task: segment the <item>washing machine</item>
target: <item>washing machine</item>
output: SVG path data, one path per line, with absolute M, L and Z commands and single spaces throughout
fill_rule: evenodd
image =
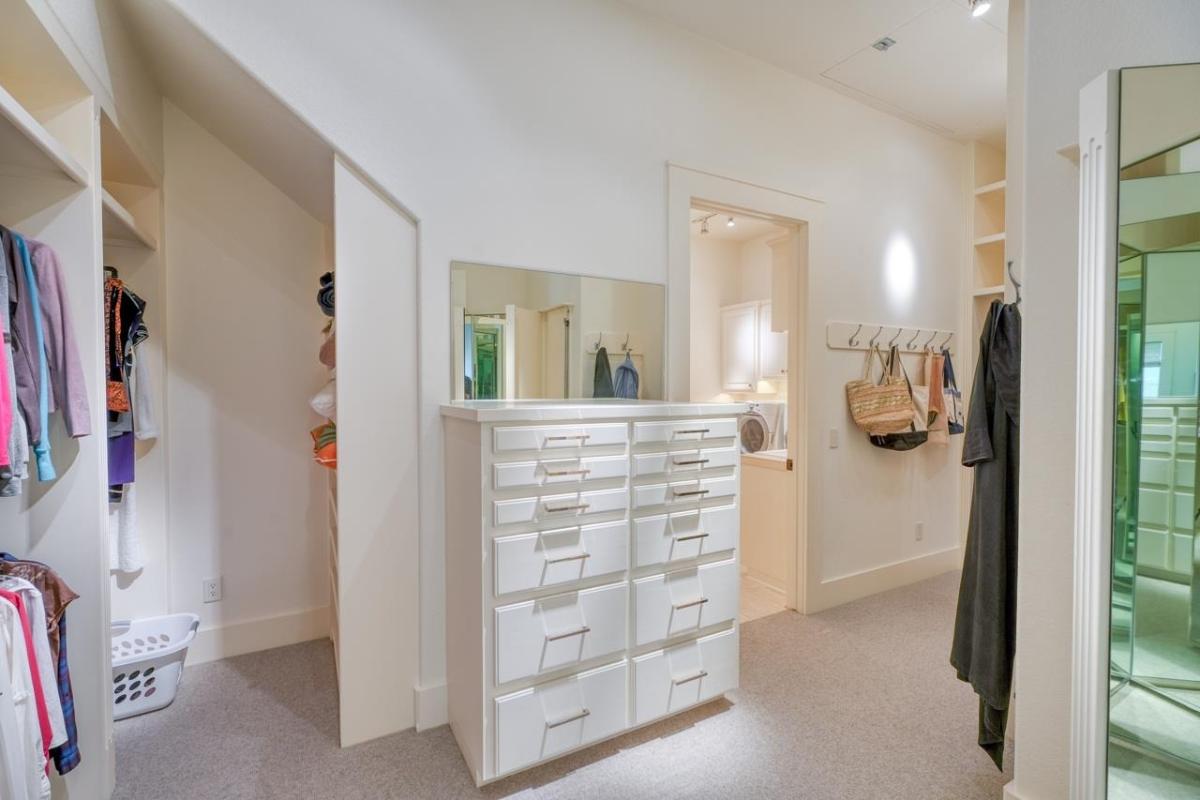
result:
M 738 423 L 738 437 L 742 453 L 755 453 L 763 451 L 786 449 L 786 403 L 752 403 L 749 411 L 740 415 Z

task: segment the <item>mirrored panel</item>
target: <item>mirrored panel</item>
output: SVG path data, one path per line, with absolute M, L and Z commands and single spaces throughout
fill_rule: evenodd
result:
M 665 308 L 664 285 L 459 262 L 451 263 L 452 396 L 458 400 L 513 400 L 602 398 L 663 399 Z
M 1200 543 L 1198 539 L 1197 413 L 1200 394 L 1200 64 L 1123 70 L 1121 80 L 1121 100 L 1116 375 L 1108 793 L 1109 799 L 1200 797 Z

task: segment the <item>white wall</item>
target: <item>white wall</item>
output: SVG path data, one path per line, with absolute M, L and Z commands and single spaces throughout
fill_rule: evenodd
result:
M 692 313 L 689 323 L 690 334 L 689 369 L 690 399 L 698 401 L 711 401 L 723 392 L 721 376 L 721 323 L 719 313 L 721 306 L 727 305 L 726 298 L 740 294 L 741 246 L 739 242 L 698 236 L 692 236 L 691 241 L 691 267 L 690 302 Z
M 1019 743 L 1011 796 L 1025 800 L 1060 800 L 1068 795 L 1073 580 L 1072 557 L 1075 398 L 1074 393 L 1078 212 L 1078 169 L 1055 151 L 1077 140 L 1079 89 L 1105 70 L 1127 66 L 1200 60 L 1200 5 L 1188 0 L 1147 0 L 1134 4 L 1113 0 L 1059 0 L 1027 3 L 1024 33 L 1025 103 L 1022 176 L 1024 203 L 1020 224 L 1024 234 L 1017 253 L 1024 263 L 1023 407 L 1037 409 L 1023 420 L 1016 693 Z
M 202 630 L 221 628 L 198 639 L 196 655 L 200 659 L 269 645 L 282 626 L 297 640 L 296 630 L 323 636 L 329 596 L 325 474 L 312 460 L 308 431 L 320 421 L 306 401 L 327 379 L 316 357 L 325 320 L 315 304 L 317 278 L 326 268 L 323 227 L 169 102 L 165 107 L 166 302 L 168 363 L 166 440 L 169 478 L 169 560 L 149 563 L 142 578 L 151 581 L 168 568 L 167 594 L 138 612 L 191 611 L 201 614 Z M 212 604 L 201 604 L 202 579 L 223 576 L 223 600 Z
M 668 160 L 821 199 L 828 204 L 826 247 L 813 269 L 813 305 L 832 318 L 866 318 L 954 328 L 959 287 L 954 275 L 964 247 L 964 147 L 763 64 L 649 19 L 615 2 L 519 0 L 502 5 L 440 0 L 347 3 L 333 16 L 325 5 L 272 0 L 171 0 L 377 180 L 410 205 L 420 222 L 422 500 L 421 505 L 422 683 L 436 685 L 444 674 L 441 426 L 437 407 L 449 397 L 448 266 L 452 260 L 537 265 L 586 274 L 662 282 L 666 279 L 665 165 Z M 840 450 L 824 490 L 832 494 L 820 513 L 834 574 L 874 567 L 957 544 L 954 510 L 936 506 L 928 513 L 925 542 L 893 523 L 899 504 L 906 520 L 916 508 L 956 494 L 957 471 L 922 455 L 898 467 L 864 448 Z M 858 371 L 856 359 L 833 353 L 812 368 L 829 389 L 814 418 L 815 429 L 846 426 L 840 383 Z M 888 299 L 884 273 L 888 242 L 896 236 L 911 241 L 916 260 L 917 294 L 906 300 Z M 847 487 L 875 498 L 871 504 L 845 502 Z
M 418 548 L 418 454 L 411 445 L 416 438 L 418 391 L 411 377 L 417 370 L 417 317 L 395 311 L 396 305 L 417 294 L 416 226 L 359 174 L 338 159 L 334 175 L 338 315 L 337 358 L 339 377 L 338 551 L 337 555 L 340 730 L 342 747 L 411 727 L 415 722 L 413 686 L 418 677 L 418 617 L 407 611 L 418 604 L 418 561 L 412 557 Z M 383 619 L 390 630 L 378 630 Z

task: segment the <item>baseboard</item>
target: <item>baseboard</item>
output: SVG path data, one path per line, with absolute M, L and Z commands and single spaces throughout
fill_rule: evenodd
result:
M 258 651 L 329 637 L 329 607 L 323 607 L 207 628 L 201 628 L 189 649 L 187 663 L 193 665 Z
M 962 564 L 962 551 L 959 545 L 943 550 L 886 565 L 869 570 L 824 581 L 813 588 L 806 605 L 806 613 L 813 613 L 876 594 L 905 586 L 961 568 Z
M 417 731 L 422 731 L 443 725 L 448 723 L 448 709 L 447 686 L 445 680 L 428 686 L 414 686 L 414 703 L 415 725 Z
M 1024 798 L 1016 792 L 1012 782 L 1005 784 L 1003 798 L 1005 800 L 1024 800 Z

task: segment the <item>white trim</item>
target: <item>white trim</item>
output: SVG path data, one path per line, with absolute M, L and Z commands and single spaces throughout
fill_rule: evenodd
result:
M 812 585 L 808 596 L 806 613 L 811 614 L 862 598 L 905 586 L 962 568 L 963 550 L 957 545 L 946 549 L 881 566 L 860 572 L 826 580 Z
M 188 652 L 187 663 L 193 665 L 250 653 L 329 637 L 329 607 L 321 607 L 200 629 Z
M 1070 800 L 1098 800 L 1106 796 L 1106 753 L 1109 667 L 1110 575 L 1113 441 L 1114 303 L 1117 195 L 1118 71 L 1110 71 L 1093 80 L 1080 93 L 1080 174 L 1076 405 L 1074 562 Z
M 449 723 L 448 708 L 447 685 L 445 680 L 429 686 L 413 686 L 414 696 L 415 728 L 419 732 Z
M 1017 793 L 1017 791 L 1014 786 L 1015 781 L 1005 784 L 1003 791 L 1003 800 L 1024 800 L 1024 796 Z

